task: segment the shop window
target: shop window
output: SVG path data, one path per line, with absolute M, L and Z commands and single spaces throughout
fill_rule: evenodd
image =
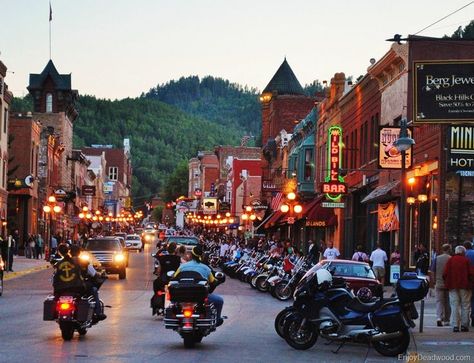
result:
M 3 128 L 3 132 L 6 133 L 7 133 L 8 127 L 8 119 L 9 113 L 7 108 L 5 108 L 4 111 Z

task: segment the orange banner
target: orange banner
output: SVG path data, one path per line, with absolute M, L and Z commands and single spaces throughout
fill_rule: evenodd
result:
M 388 232 L 394 230 L 399 230 L 399 215 L 397 203 L 393 202 L 383 204 L 378 204 L 378 232 Z

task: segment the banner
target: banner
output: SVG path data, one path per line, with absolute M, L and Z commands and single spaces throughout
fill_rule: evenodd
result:
M 378 232 L 388 232 L 399 229 L 399 215 L 397 203 L 392 202 L 384 204 L 378 204 Z
M 399 137 L 400 133 L 400 127 L 388 127 L 384 126 L 379 129 L 379 168 L 384 169 L 401 169 L 401 160 L 402 162 L 401 154 L 393 144 Z M 406 158 L 406 168 L 410 168 L 412 159 L 412 148 L 410 148 L 405 152 Z M 408 129 L 408 136 L 412 138 L 412 133 L 410 129 Z
M 448 170 L 453 171 L 474 171 L 474 126 L 461 125 L 459 126 L 450 126 L 448 130 L 449 134 L 449 142 L 447 166 Z

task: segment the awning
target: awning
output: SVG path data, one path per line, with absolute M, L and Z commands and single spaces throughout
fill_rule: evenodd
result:
M 268 221 L 264 224 L 265 228 L 270 228 L 278 223 L 285 215 L 285 214 L 280 211 L 275 211 L 274 214 L 272 214 Z
M 306 222 L 306 227 L 324 227 L 333 226 L 337 225 L 337 218 L 334 212 L 334 208 L 327 208 L 323 207 L 321 203 L 323 202 L 325 197 L 320 197 L 309 203 L 307 207 L 307 212 L 305 212 Z
M 396 180 L 384 185 L 378 186 L 362 200 L 361 203 L 371 203 L 385 201 L 392 199 L 392 195 L 390 194 L 391 190 L 398 186 L 400 184 L 400 180 Z

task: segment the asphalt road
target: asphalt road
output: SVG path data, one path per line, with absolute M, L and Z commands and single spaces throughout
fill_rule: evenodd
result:
M 275 300 L 269 295 L 261 293 L 238 281 L 229 279 L 215 291 L 225 298 L 224 313 L 228 317 L 223 326 L 207 337 L 193 349 L 185 349 L 178 333 L 164 329 L 161 318 L 152 317 L 149 302 L 151 295 L 152 259 L 148 250 L 140 254 L 131 254 L 127 280 L 121 281 L 114 275 L 101 288 L 101 297 L 110 308 L 106 311 L 108 319 L 93 327 L 81 338 L 76 334 L 72 341 L 66 343 L 62 340 L 58 326 L 55 322 L 42 321 L 43 300 L 50 291 L 51 270 L 41 271 L 6 282 L 4 295 L 0 299 L 0 362 L 197 362 L 201 363 L 210 362 L 340 362 L 359 362 L 400 361 L 396 359 L 385 358 L 365 346 L 348 344 L 336 355 L 331 352 L 336 345 L 326 346 L 321 339 L 311 350 L 297 351 L 288 346 L 274 331 L 273 324 L 275 315 L 287 304 Z M 466 335 L 453 335 L 447 328 L 440 330 L 427 329 L 424 335 L 415 334 L 417 346 L 412 343 L 410 350 L 425 354 L 468 356 L 461 361 L 474 361 L 473 332 Z

